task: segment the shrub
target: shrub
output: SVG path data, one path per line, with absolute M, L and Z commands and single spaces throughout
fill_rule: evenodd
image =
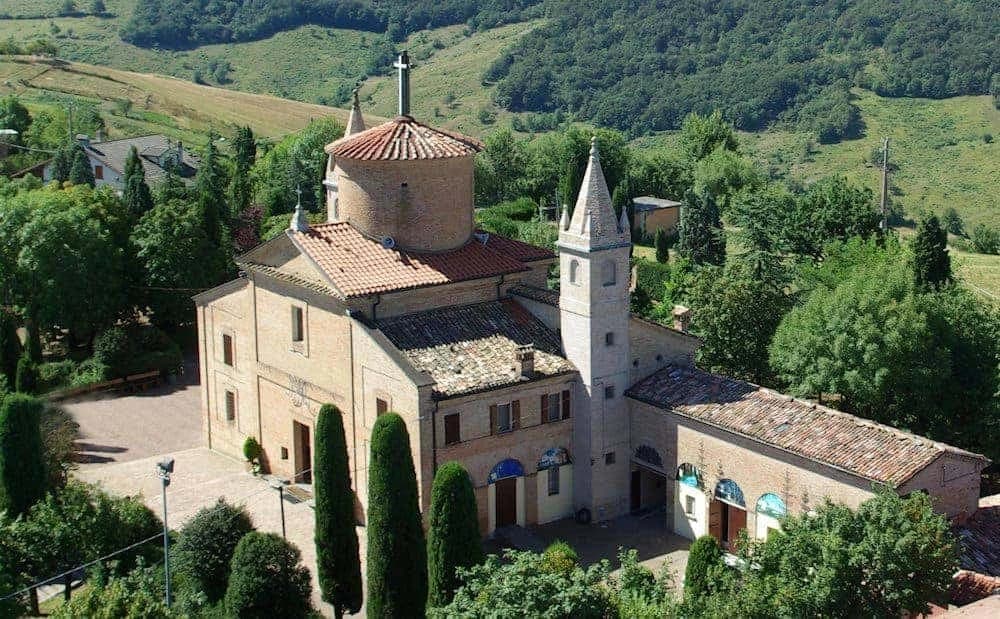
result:
M 40 419 L 40 428 L 48 478 L 48 488 L 61 488 L 67 478 L 62 467 L 72 464 L 76 452 L 75 441 L 79 436 L 79 424 L 62 408 L 49 404 L 43 408 Z
M 306 617 L 312 611 L 310 597 L 312 588 L 308 569 L 300 564 L 301 554 L 297 548 L 277 535 L 253 531 L 243 536 L 233 553 L 231 565 L 232 570 L 225 596 L 225 608 L 228 615 L 233 617 L 269 619 L 273 617 L 285 617 L 289 618 Z
M 354 496 L 351 485 L 346 439 L 341 411 L 332 405 L 326 403 L 320 409 L 316 424 L 314 479 L 315 507 L 315 537 L 318 577 L 323 600 L 331 604 L 337 617 L 341 617 L 345 612 L 357 613 L 361 607 L 363 594 L 358 537 L 355 529 Z
M 991 228 L 984 224 L 977 224 L 973 229 L 971 241 L 974 251 L 978 253 L 995 255 L 1000 253 L 1000 231 Z
M 686 600 L 698 600 L 709 594 L 712 590 L 713 576 L 723 564 L 721 550 L 717 541 L 713 536 L 704 535 L 695 540 L 690 549 L 685 573 L 684 594 Z
M 500 215 L 516 221 L 532 221 L 538 214 L 538 206 L 532 198 L 523 197 L 513 201 L 504 202 L 485 210 Z
M 6 510 L 12 518 L 23 514 L 45 494 L 46 488 L 45 466 L 40 428 L 40 417 L 43 406 L 40 400 L 24 394 L 15 394 L 6 396 L 0 403 L 0 512 Z
M 87 386 L 108 380 L 110 376 L 110 372 L 107 366 L 92 358 L 79 364 L 75 369 L 70 380 L 70 386 L 74 388 Z
M 516 222 L 501 213 L 496 212 L 492 209 L 479 209 L 476 213 L 476 221 L 477 227 L 487 232 L 508 238 L 516 238 L 518 234 L 518 227 Z
M 136 351 L 128 332 L 124 327 L 112 327 L 105 331 L 96 338 L 93 349 L 93 359 L 107 367 L 112 376 L 116 377 L 125 376 L 131 368 L 133 357 Z
M 0 311 L 0 374 L 6 377 L 12 386 L 15 382 L 18 362 L 22 355 L 22 348 L 16 330 L 16 325 L 13 319 L 6 312 Z
M 571 573 L 577 566 L 579 562 L 579 557 L 575 550 L 567 543 L 560 540 L 556 540 L 547 547 L 542 556 L 542 568 L 549 573 L 567 575 Z
M 19 360 L 17 367 L 16 385 L 15 390 L 21 393 L 32 394 L 37 392 L 39 379 L 37 367 L 34 361 L 25 352 Z
M 661 228 L 657 228 L 654 237 L 655 257 L 657 263 L 667 263 L 669 260 L 669 241 L 666 232 Z
M 448 462 L 441 466 L 436 473 L 433 481 L 429 520 L 428 543 L 428 578 L 429 584 L 428 607 L 443 606 L 450 603 L 460 583 L 457 573 L 458 567 L 467 568 L 482 562 L 484 558 L 479 528 L 477 506 L 472 482 L 466 470 L 458 462 Z
M 263 450 L 260 444 L 256 438 L 252 436 L 248 436 L 245 440 L 243 446 L 243 453 L 247 462 L 258 462 L 263 454 Z
M 636 291 L 642 290 L 647 294 L 649 298 L 655 301 L 661 300 L 664 295 L 665 284 L 670 279 L 673 268 L 669 263 L 654 262 L 640 258 L 636 260 Z
M 392 617 L 416 614 L 427 605 L 427 571 L 426 549 L 419 507 L 415 473 L 406 424 L 398 414 L 388 413 L 377 418 L 372 431 L 369 471 L 367 578 L 368 595 L 365 601 L 368 617 Z
M 69 358 L 64 360 L 44 363 L 38 365 L 39 380 L 42 391 L 47 391 L 61 387 L 69 384 L 76 369 L 78 364 Z
M 255 528 L 245 508 L 233 506 L 220 498 L 214 506 L 201 509 L 182 529 L 176 547 L 178 569 L 189 576 L 210 602 L 217 601 L 225 595 L 230 578 L 230 567 L 233 562 L 234 553 L 240 541 Z
M 957 236 L 964 236 L 965 232 L 964 227 L 964 222 L 954 207 L 948 207 L 945 211 L 942 218 L 942 223 L 948 232 Z

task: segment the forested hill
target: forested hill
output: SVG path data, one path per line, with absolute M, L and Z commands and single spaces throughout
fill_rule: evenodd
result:
M 468 22 L 472 28 L 489 28 L 522 19 L 524 11 L 538 4 L 542 0 L 137 0 L 133 13 L 120 29 L 122 40 L 141 46 L 180 49 L 215 43 L 243 42 L 263 38 L 278 32 L 306 24 L 384 32 L 394 41 L 400 41 L 409 33 L 418 30 Z
M 849 100 L 848 88 L 855 84 L 889 96 L 947 97 L 1000 91 L 1000 57 L 997 53 L 1000 29 L 995 0 L 679 0 L 575 0 L 571 2 L 549 1 L 545 6 L 550 22 L 530 33 L 488 69 L 484 79 L 497 83 L 497 103 L 515 111 L 567 111 L 600 124 L 636 132 L 675 128 L 687 112 L 721 108 L 728 119 L 745 129 L 760 129 L 776 119 L 788 119 L 816 130 L 826 142 L 860 132 L 860 118 Z

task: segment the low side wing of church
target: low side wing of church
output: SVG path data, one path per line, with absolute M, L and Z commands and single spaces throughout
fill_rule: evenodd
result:
M 239 257 L 240 278 L 197 296 L 204 434 L 208 447 L 241 459 L 244 439 L 253 435 L 263 446 L 265 470 L 293 481 L 310 483 L 316 413 L 325 402 L 335 404 L 343 414 L 359 521 L 366 517 L 369 441 L 376 417 L 392 410 L 407 422 L 423 511 L 428 510 L 434 470 L 446 461 L 460 461 L 472 476 L 484 535 L 506 526 L 539 524 L 567 517 L 598 521 L 635 511 L 664 508 L 667 527 L 689 538 L 711 533 L 728 545 L 745 528 L 752 537 L 765 537 L 786 514 L 804 514 L 827 498 L 856 507 L 883 484 L 900 493 L 928 492 L 941 512 L 958 520 L 976 511 L 985 457 L 753 385 L 699 370 L 693 361 L 700 340 L 685 331 L 683 320 L 668 328 L 629 313 L 631 227 L 624 214 L 616 219 L 595 140 L 575 208 L 563 210 L 556 253 L 475 229 L 473 199 L 474 156 L 483 146 L 477 139 L 422 124 L 409 115 L 406 56 L 400 57 L 400 116 L 367 129 L 356 99 L 344 137 L 327 146 L 327 223 L 311 225 L 299 207 L 286 233 Z M 552 266 L 559 265 L 559 290 L 546 288 Z

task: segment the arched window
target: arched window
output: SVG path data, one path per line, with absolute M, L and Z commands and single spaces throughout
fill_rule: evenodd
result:
M 703 477 L 699 469 L 695 466 L 689 463 L 683 463 L 678 467 L 676 477 L 678 482 L 695 488 L 703 488 Z
M 778 519 L 785 517 L 787 514 L 786 506 L 783 500 L 777 495 L 773 493 L 766 493 L 759 498 L 756 504 L 756 512 Z
M 512 477 L 519 477 L 524 475 L 524 471 L 523 467 L 519 461 L 515 459 L 506 459 L 496 464 L 488 475 L 488 483 L 492 484 L 501 479 Z
M 616 284 L 616 266 L 614 262 L 609 260 L 604 262 L 602 265 L 602 282 L 604 286 L 611 286 Z
M 740 487 L 732 479 L 721 479 L 718 483 L 715 489 L 715 497 L 725 502 L 741 507 L 745 507 L 745 501 L 743 493 Z
M 570 261 L 569 270 L 569 279 L 571 284 L 579 284 L 578 277 L 579 279 L 579 261 L 575 259 Z

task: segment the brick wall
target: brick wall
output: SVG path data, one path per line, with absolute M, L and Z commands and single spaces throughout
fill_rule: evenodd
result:
M 945 453 L 900 487 L 898 492 L 905 494 L 915 491 L 926 491 L 934 500 L 936 510 L 958 520 L 962 521 L 978 509 L 980 489 L 980 474 L 984 464 L 980 461 L 958 455 Z

